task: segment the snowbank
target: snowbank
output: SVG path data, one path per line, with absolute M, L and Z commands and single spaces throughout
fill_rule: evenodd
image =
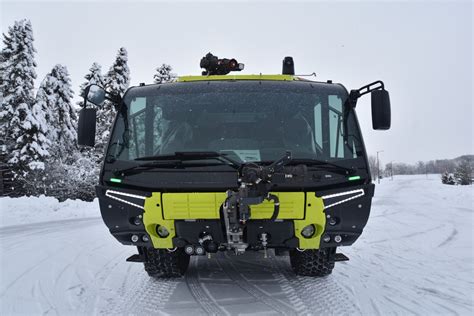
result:
M 14 198 L 6 197 L 0 198 L 0 206 L 1 210 L 0 217 L 0 227 L 12 226 L 16 225 L 27 224 L 42 222 L 47 222 L 70 219 L 100 217 L 99 205 L 97 199 L 92 202 L 86 202 L 79 200 L 67 200 L 64 202 L 60 202 L 56 199 L 52 197 L 39 196 L 41 197 L 26 197 Z

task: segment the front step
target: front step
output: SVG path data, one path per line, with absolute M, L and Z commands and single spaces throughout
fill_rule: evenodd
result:
M 343 254 L 341 253 L 336 253 L 334 257 L 334 261 L 336 262 L 345 261 L 349 261 L 349 258 Z
M 143 263 L 144 261 L 144 259 L 139 254 L 135 254 L 126 259 L 127 262 L 134 262 Z

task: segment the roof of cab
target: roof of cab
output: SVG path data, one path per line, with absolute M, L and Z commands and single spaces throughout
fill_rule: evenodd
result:
M 178 77 L 177 81 L 180 82 L 204 81 L 209 81 L 213 80 L 217 81 L 230 80 L 261 80 L 284 81 L 293 81 L 301 79 L 292 75 L 279 75 L 281 74 L 273 75 L 266 75 L 260 74 L 258 75 L 222 75 L 200 76 L 184 76 Z

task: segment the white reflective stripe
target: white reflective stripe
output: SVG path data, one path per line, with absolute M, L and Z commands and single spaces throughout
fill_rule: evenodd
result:
M 137 195 L 123 192 L 111 190 L 107 190 L 105 195 L 110 198 L 129 205 L 136 207 L 140 209 L 144 209 L 144 207 L 140 205 L 133 203 L 118 197 L 114 196 L 115 195 L 123 196 L 128 197 L 145 200 L 146 198 L 145 196 Z
M 326 206 L 323 208 L 325 209 L 344 203 L 357 198 L 361 197 L 365 195 L 365 191 L 362 189 L 357 189 L 359 190 L 355 190 L 337 193 L 324 196 L 321 197 L 323 200 L 326 199 L 343 196 L 353 194 L 358 194 L 343 200 L 334 203 Z

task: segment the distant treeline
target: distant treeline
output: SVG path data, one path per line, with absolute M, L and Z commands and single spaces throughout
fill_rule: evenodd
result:
M 397 175 L 428 174 L 442 174 L 446 172 L 450 173 L 454 173 L 456 169 L 462 162 L 467 161 L 472 166 L 474 166 L 474 155 L 465 155 L 452 159 L 444 159 L 425 161 L 419 161 L 415 164 L 411 164 L 400 162 L 391 162 L 383 164 L 380 161 L 380 173 L 383 175 L 388 176 L 392 174 Z M 369 156 L 369 162 L 372 173 L 375 177 L 377 173 L 377 162 L 375 156 Z

